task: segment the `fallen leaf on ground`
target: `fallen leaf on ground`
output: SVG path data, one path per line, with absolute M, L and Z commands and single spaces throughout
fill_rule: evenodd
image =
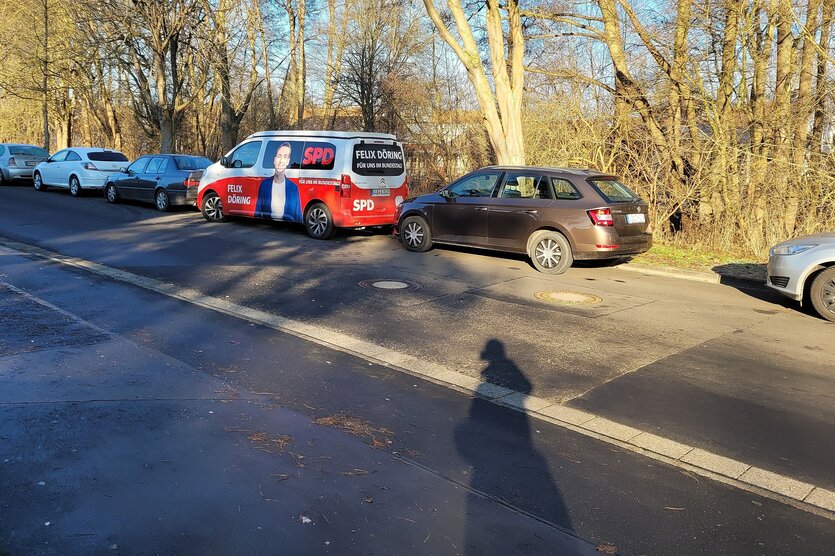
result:
M 617 553 L 617 549 L 616 546 L 609 544 L 601 544 L 596 547 L 597 551 L 603 554 L 613 555 Z

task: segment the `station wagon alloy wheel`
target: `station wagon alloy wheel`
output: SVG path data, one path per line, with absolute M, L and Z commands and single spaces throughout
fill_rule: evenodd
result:
M 537 244 L 536 249 L 535 256 L 537 260 L 543 267 L 551 269 L 557 266 L 562 256 L 562 252 L 558 244 L 551 239 L 546 239 Z
M 404 239 L 411 247 L 419 247 L 423 241 L 425 235 L 422 227 L 418 222 L 412 221 L 406 227 L 404 231 Z
M 560 274 L 569 269 L 573 262 L 573 255 L 567 239 L 560 233 L 548 230 L 541 230 L 531 235 L 528 244 L 528 254 L 535 268 L 541 272 L 551 274 Z
M 433 243 L 431 233 L 425 219 L 420 216 L 414 215 L 406 218 L 402 221 L 399 228 L 401 232 L 401 240 L 406 248 L 411 251 L 420 252 L 424 252 L 430 249 Z

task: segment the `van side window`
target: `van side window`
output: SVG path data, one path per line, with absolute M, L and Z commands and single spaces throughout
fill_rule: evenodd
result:
M 336 148 L 333 144 L 325 142 L 317 142 L 307 141 L 304 146 L 303 155 L 301 163 L 301 169 L 308 170 L 332 170 L 334 166 Z
M 275 168 L 275 160 L 278 154 L 279 149 L 283 149 L 280 154 L 283 158 L 288 155 L 287 150 L 289 147 L 289 161 L 287 161 L 286 169 L 299 169 L 301 165 L 302 154 L 304 150 L 304 142 L 300 141 L 292 141 L 276 140 L 274 141 L 268 141 L 264 154 L 262 162 L 262 167 L 266 169 L 271 169 Z
M 557 200 L 576 200 L 581 198 L 580 194 L 568 180 L 552 177 L 551 180 L 555 194 Z
M 233 168 L 250 168 L 256 165 L 261 147 L 261 141 L 252 141 L 239 146 L 229 157 L 229 166 Z

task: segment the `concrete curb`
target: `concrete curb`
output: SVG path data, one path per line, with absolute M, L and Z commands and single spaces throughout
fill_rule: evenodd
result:
M 0 245 L 21 254 L 84 270 L 88 272 L 152 291 L 208 309 L 280 331 L 353 356 L 481 398 L 575 432 L 625 449 L 731 486 L 763 496 L 835 521 L 835 492 L 716 454 L 586 412 L 488 383 L 440 364 L 425 361 L 343 333 L 241 305 L 194 290 L 81 259 L 62 255 L 33 246 L 16 242 L 0 237 Z
M 754 278 L 748 276 L 721 274 L 714 272 L 697 271 L 661 266 L 655 266 L 633 263 L 628 263 L 615 267 L 623 270 L 650 275 L 668 277 L 705 283 L 719 284 L 726 280 L 739 281 L 766 287 L 764 279 Z

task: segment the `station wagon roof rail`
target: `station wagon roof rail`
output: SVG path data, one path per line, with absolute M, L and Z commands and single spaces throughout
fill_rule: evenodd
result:
M 518 165 L 493 165 L 482 168 L 482 169 L 508 170 L 548 172 L 555 172 L 574 175 L 612 176 L 612 174 L 603 173 L 597 170 L 591 169 L 568 168 L 556 167 L 528 166 Z

